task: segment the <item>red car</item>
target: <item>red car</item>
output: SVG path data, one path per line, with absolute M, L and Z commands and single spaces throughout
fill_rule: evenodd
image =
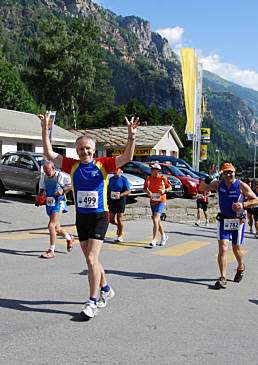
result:
M 177 177 L 182 183 L 184 188 L 184 192 L 185 196 L 192 196 L 196 194 L 197 192 L 197 187 L 199 183 L 199 180 L 188 176 L 177 168 L 177 167 L 170 165 L 168 165 L 161 163 L 158 164 L 160 165 L 162 170 L 160 171 L 164 174 L 171 175 Z M 151 165 L 154 163 L 148 163 Z

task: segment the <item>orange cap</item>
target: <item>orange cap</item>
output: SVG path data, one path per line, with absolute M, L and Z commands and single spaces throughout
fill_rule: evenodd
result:
M 235 168 L 232 163 L 224 163 L 221 168 L 222 172 L 227 171 L 236 171 Z

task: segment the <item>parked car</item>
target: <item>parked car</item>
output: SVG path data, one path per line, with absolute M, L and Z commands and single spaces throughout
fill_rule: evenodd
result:
M 146 195 L 147 194 L 143 191 L 144 185 L 145 180 L 141 178 L 141 177 L 126 173 L 121 174 L 127 179 L 130 185 L 130 187 L 131 193 L 127 196 L 130 197 L 134 197 L 144 195 Z M 113 173 L 111 173 L 107 175 L 109 180 L 113 175 Z
M 143 178 L 144 180 L 149 176 L 151 175 L 151 170 L 149 164 L 136 161 L 132 161 L 130 162 L 129 162 L 125 165 L 121 167 L 124 173 L 128 173 Z M 171 174 L 169 175 L 163 174 L 167 177 L 168 181 L 172 187 L 172 191 L 168 193 L 168 197 L 182 197 L 184 194 L 184 189 L 182 184 L 180 180 L 172 176 Z
M 35 195 L 38 194 L 39 188 L 39 182 L 42 171 L 42 167 L 44 162 L 43 155 L 42 153 L 37 153 L 22 151 L 23 152 L 18 151 L 16 152 L 9 152 L 3 155 L 0 160 L 0 196 L 4 196 L 6 190 L 10 190 L 21 191 L 26 193 Z M 66 193 L 67 199 L 73 201 L 73 196 L 72 191 L 68 191 L 70 192 Z M 70 183 L 70 177 L 68 174 L 64 173 L 67 177 L 67 183 Z M 55 166 L 58 171 L 59 167 Z
M 185 175 L 193 178 L 198 180 L 199 178 L 200 177 L 188 169 L 186 168 L 177 168 L 181 171 L 185 174 Z
M 162 156 L 156 155 L 152 155 L 148 157 L 147 162 L 153 162 L 164 163 L 164 164 L 176 166 L 178 168 L 186 168 L 197 175 L 197 176 L 205 178 L 209 175 L 203 172 L 195 171 L 187 162 L 182 159 L 169 156 Z
M 185 174 L 176 167 L 172 165 L 168 165 L 161 163 L 159 163 L 161 167 L 161 170 L 163 174 L 171 175 L 176 177 L 180 180 L 184 187 L 184 195 L 187 196 L 192 196 L 196 194 L 197 192 L 197 185 L 199 184 L 199 180 L 191 177 L 186 176 Z

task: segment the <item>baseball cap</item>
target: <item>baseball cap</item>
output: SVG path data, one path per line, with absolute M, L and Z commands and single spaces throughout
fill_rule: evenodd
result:
M 150 168 L 157 169 L 161 170 L 161 166 L 157 163 L 155 163 L 150 166 L 152 167 Z
M 236 171 L 236 170 L 232 163 L 224 163 L 221 168 L 222 172 L 229 171 Z

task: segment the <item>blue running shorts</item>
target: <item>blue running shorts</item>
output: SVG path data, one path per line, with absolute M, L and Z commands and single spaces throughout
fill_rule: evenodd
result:
M 240 246 L 243 242 L 245 226 L 245 223 L 240 223 L 239 229 L 237 230 L 225 230 L 224 227 L 224 223 L 219 221 L 217 223 L 217 239 L 220 240 L 230 240 L 230 236 L 232 240 L 232 244 Z
M 152 217 L 153 217 L 155 212 L 156 213 L 162 214 L 166 206 L 166 203 L 162 202 L 160 202 L 155 204 L 151 203 L 150 202 L 150 206 L 152 211 Z

